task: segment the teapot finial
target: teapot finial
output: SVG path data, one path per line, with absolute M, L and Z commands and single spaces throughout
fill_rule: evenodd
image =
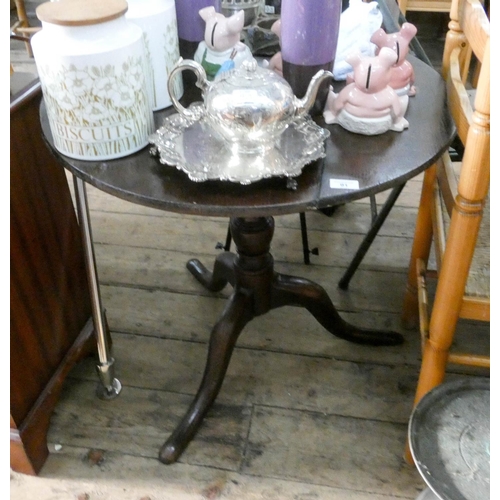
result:
M 247 72 L 252 73 L 256 71 L 258 65 L 256 60 L 253 58 L 251 59 L 249 59 L 242 62 L 242 66 Z
M 299 117 L 306 114 L 310 110 L 314 104 L 319 89 L 322 82 L 329 78 L 333 78 L 333 73 L 329 71 L 324 70 L 320 70 L 314 75 L 309 84 L 306 92 L 305 96 L 301 99 L 294 97 L 295 112 L 295 116 Z

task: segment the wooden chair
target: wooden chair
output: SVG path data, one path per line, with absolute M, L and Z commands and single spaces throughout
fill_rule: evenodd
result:
M 489 356 L 451 352 L 457 322 L 461 318 L 490 322 L 489 275 L 489 188 L 490 146 L 490 50 L 489 21 L 480 0 L 452 0 L 450 20 L 443 57 L 443 76 L 447 82 L 449 106 L 456 124 L 459 137 L 465 148 L 461 164 L 454 164 L 447 153 L 437 163 L 425 172 L 409 269 L 408 284 L 403 310 L 403 323 L 409 328 L 419 321 L 422 339 L 423 354 L 415 401 L 415 405 L 430 390 L 444 380 L 447 363 L 489 367 Z M 480 63 L 480 72 L 473 107 L 464 83 L 469 78 L 469 64 L 471 51 Z M 431 275 L 426 269 L 433 242 L 436 253 L 436 269 L 437 287 L 431 308 L 427 295 L 426 279 Z M 406 459 L 410 464 L 412 460 L 407 446 Z
M 35 33 L 42 28 L 38 26 L 31 26 L 26 10 L 24 0 L 15 0 L 15 6 L 18 19 L 10 28 L 11 33 L 15 35 L 25 36 L 29 38 Z M 30 43 L 27 40 L 26 45 L 26 49 L 30 57 L 34 56 L 33 55 Z
M 399 7 L 403 15 L 406 15 L 407 11 L 434 12 L 449 12 L 451 7 L 451 0 L 398 0 Z

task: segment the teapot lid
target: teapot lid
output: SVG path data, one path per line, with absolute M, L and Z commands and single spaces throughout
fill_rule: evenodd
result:
M 125 14 L 128 8 L 126 0 L 61 0 L 45 2 L 36 8 L 36 15 L 40 21 L 58 25 L 69 26 L 84 26 L 98 24 L 113 20 L 118 18 Z
M 284 78 L 280 77 L 276 72 L 266 68 L 259 67 L 257 61 L 254 59 L 250 59 L 242 62 L 242 63 L 239 67 L 223 73 L 216 77 L 214 83 L 223 82 L 232 86 L 244 88 L 251 88 L 260 87 L 274 83 L 283 84 L 285 88 L 290 86 L 289 85 Z

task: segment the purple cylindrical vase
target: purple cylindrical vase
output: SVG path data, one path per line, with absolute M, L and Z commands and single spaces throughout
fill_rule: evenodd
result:
M 300 98 L 304 96 L 312 77 L 321 69 L 332 71 L 336 52 L 342 8 L 342 0 L 281 0 L 281 35 L 280 39 L 283 64 L 283 75 L 291 86 L 296 96 Z M 313 115 L 322 113 L 327 98 L 329 83 L 327 79 L 320 87 L 315 104 L 309 113 Z
M 199 43 L 204 39 L 205 25 L 205 21 L 200 17 L 199 12 L 201 9 L 213 5 L 217 12 L 220 12 L 220 0 L 175 0 L 177 22 L 178 30 L 180 55 L 185 59 L 193 59 L 194 55 Z

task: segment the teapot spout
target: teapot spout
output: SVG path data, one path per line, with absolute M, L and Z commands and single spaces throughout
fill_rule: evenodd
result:
M 327 79 L 333 79 L 333 73 L 329 71 L 324 70 L 320 70 L 313 76 L 308 86 L 305 96 L 301 99 L 294 97 L 295 111 L 295 116 L 299 117 L 306 114 L 313 106 L 317 96 L 317 94 L 321 84 Z

